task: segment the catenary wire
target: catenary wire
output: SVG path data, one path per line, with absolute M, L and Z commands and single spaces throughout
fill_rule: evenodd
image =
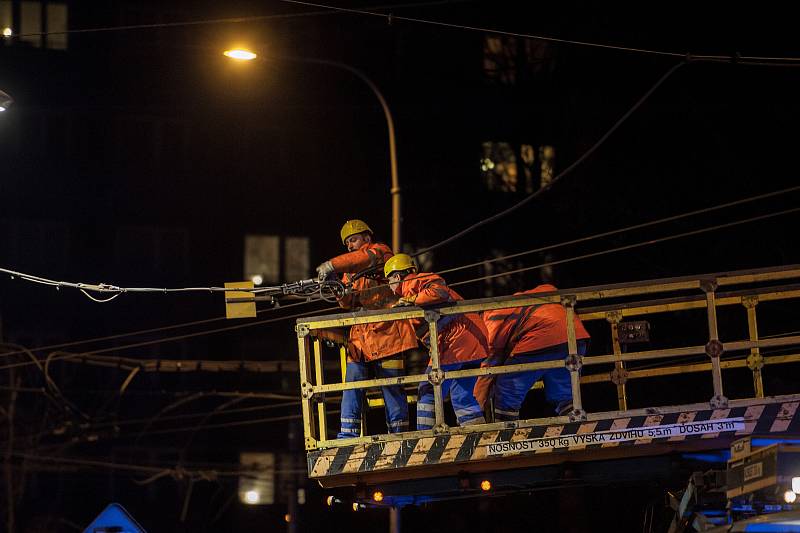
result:
M 438 274 L 445 274 L 484 265 L 490 263 L 511 259 L 534 253 L 550 250 L 644 228 L 689 217 L 707 213 L 800 190 L 800 185 L 740 199 L 725 203 L 629 226 L 558 243 L 468 264 L 439 271 Z M 1 353 L 0 358 L 25 353 L 26 351 L 35 352 L 44 351 L 118 339 L 132 336 L 136 336 L 205 324 L 226 320 L 227 316 L 218 317 L 180 323 L 164 326 L 116 334 L 42 346 L 23 350 L 23 349 Z M 298 302 L 275 308 L 257 310 L 259 314 L 263 313 L 319 301 L 313 299 L 309 302 Z
M 491 263 L 512 259 L 526 255 L 555 249 L 571 245 L 577 244 L 632 231 L 660 224 L 715 211 L 800 190 L 800 185 L 787 188 L 741 199 L 725 203 L 667 217 L 595 234 L 558 243 L 511 254 L 439 271 L 438 274 L 444 274 L 485 265 Z
M 522 200 L 498 213 L 477 222 L 449 237 L 414 254 L 416 256 L 435 250 L 479 228 L 503 217 L 517 210 L 550 189 L 598 149 L 648 98 L 657 88 L 679 68 L 686 64 L 685 60 L 668 69 L 649 90 L 630 108 L 586 151 L 575 161 L 553 178 L 548 185 L 531 194 Z M 104 293 L 139 292 L 224 292 L 242 291 L 251 292 L 255 294 L 269 290 L 271 288 L 253 289 L 240 289 L 216 287 L 152 288 L 146 287 L 134 287 L 126 288 L 103 283 L 99 284 L 92 284 L 57 281 L 4 268 L 0 268 L 0 272 L 5 272 L 13 277 L 17 276 L 28 281 L 58 287 L 68 287 L 80 289 L 85 295 L 87 290 Z
M 416 255 L 423 254 L 446 244 L 481 226 L 489 223 L 516 210 L 547 190 L 590 155 L 595 150 L 647 99 L 652 92 L 676 70 L 686 62 L 681 62 L 674 66 L 663 75 L 601 138 L 580 157 L 552 180 L 548 187 L 543 188 L 503 211 L 476 223 L 462 231 L 438 243 L 419 251 Z M 122 291 L 123 288 L 102 284 L 98 285 L 76 284 L 70 284 L 0 268 L 0 271 L 13 275 L 24 276 L 27 280 L 49 285 L 62 286 L 66 285 L 78 288 L 86 294 L 84 289 L 88 287 L 104 292 L 113 291 Z M 236 289 L 213 287 L 192 287 L 172 289 L 140 288 L 128 288 L 123 290 L 134 292 L 155 292 L 216 291 L 231 291 Z M 207 332 L 214 333 L 231 329 L 236 329 L 265 323 L 261 321 L 225 328 L 220 328 Z M 207 333 L 205 332 L 199 332 L 185 336 L 180 336 L 174 340 L 177 340 Z M 252 293 L 269 289 L 251 289 Z M 129 347 L 148 345 L 141 343 Z M 117 296 L 121 292 L 116 292 Z
M 531 194 L 522 200 L 498 213 L 477 222 L 455 234 L 437 243 L 417 252 L 416 256 L 432 251 L 517 210 L 551 188 L 559 181 L 577 167 L 605 142 L 649 97 L 657 88 L 679 68 L 687 63 L 688 59 L 672 66 L 629 110 L 586 151 L 575 161 L 553 178 L 548 185 Z M 136 287 L 121 287 L 104 283 L 94 284 L 78 283 L 59 281 L 2 268 L 0 272 L 5 272 L 13 277 L 17 276 L 28 281 L 58 287 L 69 287 L 78 289 L 88 297 L 97 302 L 104 303 L 110 301 L 123 292 L 159 292 L 163 293 L 178 292 L 232 292 L 237 291 L 257 293 L 272 291 L 273 287 L 256 288 L 250 289 L 219 287 L 192 287 L 170 288 Z M 87 291 L 106 293 L 113 293 L 114 296 L 103 300 L 92 297 Z M 320 282 L 319 290 L 320 299 L 328 301 L 324 289 L 324 282 Z
M 86 355 L 90 355 L 131 348 L 163 343 L 228 331 L 236 330 L 306 316 L 315 313 L 322 313 L 338 308 L 323 308 L 323 309 L 263 320 L 208 330 L 177 336 L 136 343 L 115 347 L 80 353 L 65 353 L 61 354 L 57 357 L 52 357 L 51 361 L 76 358 Z M 1 365 L 0 370 L 30 365 L 35 363 L 29 362 L 24 363 L 18 363 Z M 301 305 L 306 302 L 299 302 L 291 305 Z M 282 308 L 288 308 L 288 305 Z
M 240 468 L 236 470 L 218 470 L 214 469 L 204 470 L 191 470 L 184 468 L 174 468 L 136 464 L 130 464 L 107 461 L 100 461 L 83 458 L 59 456 L 49 456 L 18 452 L 12 452 L 10 456 L 20 459 L 37 462 L 51 462 L 66 465 L 93 467 L 144 473 L 160 473 L 164 472 L 168 475 L 174 475 L 179 477 L 192 475 L 237 476 L 252 474 L 258 470 L 252 468 L 244 470 Z
M 522 33 L 429 20 L 392 14 L 377 13 L 366 8 L 362 9 L 340 7 L 300 0 L 276 0 L 284 3 L 326 9 L 333 11 L 354 14 L 385 18 L 390 22 L 396 20 L 470 31 L 558 43 L 605 49 L 654 55 L 685 58 L 689 57 L 700 60 L 720 60 L 741 62 L 746 61 L 800 61 L 800 58 L 788 57 L 765 57 L 732 55 L 712 55 L 688 54 L 684 52 L 673 52 L 620 46 L 583 41 L 572 40 Z
M 75 425 L 76 429 L 86 433 L 111 429 L 121 426 L 125 426 L 145 424 L 149 426 L 157 422 L 171 422 L 197 418 L 207 416 L 208 411 L 167 416 L 158 416 L 157 420 L 153 417 L 134 419 L 125 419 L 109 421 L 85 422 Z M 293 400 L 274 404 L 262 405 L 225 410 L 224 415 L 237 414 L 299 406 L 300 400 Z M 232 394 L 211 394 L 203 392 L 192 398 L 186 397 L 191 400 L 215 396 L 224 397 L 233 397 L 241 399 L 263 399 L 262 397 L 245 394 L 238 395 Z M 54 434 L 53 429 L 18 437 L 22 439 L 39 438 Z M 173 410 L 180 406 L 174 403 L 169 406 Z M 159 413 L 167 412 L 164 407 Z M 270 419 L 257 419 L 261 421 Z
M 246 292 L 256 295 L 263 293 L 279 294 L 282 286 L 273 286 L 246 288 L 218 287 L 214 286 L 202 287 L 177 287 L 171 288 L 149 287 L 124 287 L 103 283 L 96 284 L 55 280 L 22 272 L 0 267 L 0 272 L 6 273 L 13 279 L 18 278 L 31 282 L 55 287 L 59 289 L 63 287 L 76 289 L 96 302 L 103 303 L 112 300 L 121 293 L 164 293 L 204 292 L 213 293 Z M 326 286 L 325 282 L 318 283 L 313 280 L 302 280 L 289 285 L 296 285 L 301 294 L 310 296 L 320 291 L 320 298 L 324 300 L 326 296 L 324 290 Z M 102 293 L 110 293 L 115 296 L 102 300 L 91 297 L 87 291 Z M 310 287 L 319 284 L 319 288 Z
M 669 68 L 633 106 L 626 111 L 597 141 L 576 160 L 554 177 L 548 185 L 531 194 L 515 204 L 491 216 L 477 222 L 449 237 L 417 252 L 416 256 L 432 251 L 452 242 L 480 227 L 484 226 L 501 218 L 517 210 L 550 189 L 591 155 L 597 149 L 641 106 L 658 87 L 676 71 L 687 63 L 683 61 Z
M 743 224 L 759 221 L 800 211 L 800 208 L 794 208 L 716 225 L 672 235 L 590 253 L 522 268 L 507 272 L 484 276 L 449 284 L 451 286 L 463 285 L 546 267 L 633 249 L 718 230 L 737 226 Z M 156 344 L 238 329 L 306 316 L 315 313 L 322 313 L 338 308 L 327 308 L 292 315 L 209 330 L 179 336 L 147 341 L 82 353 L 66 353 L 51 358 L 52 361 L 77 358 L 82 356 Z M 20 363 L 8 364 L 0 366 L 0 370 L 31 365 L 31 361 Z M 306 302 L 300 302 L 292 305 L 299 305 Z
M 547 251 L 566 246 L 590 241 L 655 225 L 711 212 L 800 190 L 800 185 L 740 199 L 725 203 L 667 217 L 595 234 L 588 236 L 485 260 L 451 268 L 439 271 L 438 274 L 446 274 L 499 261 L 507 260 L 539 252 Z M 205 324 L 226 320 L 226 316 L 187 322 L 111 335 L 43 346 L 0 353 L 0 358 L 31 352 L 44 351 L 118 339 L 132 336 L 136 336 Z M 257 310 L 258 314 L 310 303 L 314 303 L 320 300 L 313 300 L 309 302 L 298 302 L 277 308 Z
M 243 407 L 232 409 L 228 409 L 224 411 L 225 415 L 276 409 L 294 406 L 301 404 L 299 400 L 291 401 L 272 404 L 247 407 Z M 151 419 L 149 418 L 140 418 L 138 419 L 125 419 L 110 421 L 99 422 L 92 424 L 84 429 L 88 430 L 112 428 L 116 426 L 133 425 L 148 423 Z M 164 416 L 158 419 L 159 422 L 169 421 L 170 422 L 188 419 L 198 418 L 206 415 L 208 412 L 200 412 L 196 413 L 190 413 L 179 415 Z
M 197 20 L 146 24 L 112 26 L 44 32 L 12 33 L 9 37 L 31 37 L 53 35 L 81 34 L 210 25 L 255 22 L 327 15 L 338 13 L 346 13 L 385 18 L 390 25 L 395 20 L 490 34 L 610 50 L 707 61 L 718 61 L 743 64 L 764 64 L 768 66 L 791 66 L 786 63 L 800 62 L 800 58 L 783 56 L 744 56 L 739 54 L 725 55 L 695 54 L 615 45 L 586 41 L 574 40 L 451 23 L 398 15 L 391 13 L 378 13 L 372 10 L 385 10 L 407 8 L 431 7 L 461 2 L 457 0 L 445 0 L 423 3 L 412 3 L 376 6 L 359 9 L 334 6 L 296 0 L 277 0 L 285 3 L 320 8 L 316 11 Z
M 336 13 L 328 8 L 323 10 L 294 13 L 286 13 L 267 15 L 257 15 L 199 20 L 129 25 L 124 25 L 56 31 L 17 33 L 13 33 L 4 37 L 30 37 L 54 35 L 82 34 L 140 30 L 170 28 L 210 25 L 255 22 L 330 15 Z M 381 5 L 367 8 L 376 10 L 389 9 L 399 9 L 409 7 L 432 7 L 462 2 L 467 0 L 439 0 L 430 2 Z
M 532 270 L 576 261 L 629 250 L 672 240 L 736 226 L 742 224 L 764 220 L 793 213 L 800 212 L 800 207 L 798 207 L 758 216 L 751 217 L 733 222 L 725 223 L 649 240 L 599 251 L 548 262 L 533 266 L 525 267 L 502 273 L 484 276 L 449 284 L 449 286 L 457 286 L 514 274 Z
M 227 320 L 227 317 L 218 317 L 180 323 L 164 326 L 93 338 L 63 343 L 53 344 L 28 349 L 32 352 L 37 352 L 69 347 L 117 339 L 122 338 L 166 331 Z M 258 310 L 257 313 L 272 312 L 294 307 L 318 302 L 322 300 L 310 298 L 308 301 L 298 302 L 288 304 L 273 308 Z M 0 358 L 25 353 L 24 349 L 2 353 L 0 353 Z M 256 325 L 263 322 L 250 323 Z

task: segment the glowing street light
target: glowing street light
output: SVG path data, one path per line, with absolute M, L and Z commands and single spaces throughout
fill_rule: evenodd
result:
M 251 505 L 255 505 L 260 503 L 261 498 L 260 492 L 256 490 L 249 490 L 244 493 L 244 502 Z
M 10 37 L 13 35 L 13 31 L 12 28 L 8 27 L 4 27 L 6 28 L 3 28 L 2 33 L 3 37 Z
M 255 59 L 257 56 L 257 54 L 248 50 L 242 49 L 231 49 L 223 52 L 223 55 L 236 60 L 245 61 L 249 61 Z

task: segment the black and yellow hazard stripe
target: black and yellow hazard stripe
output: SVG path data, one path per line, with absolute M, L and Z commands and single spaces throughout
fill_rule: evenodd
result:
M 366 443 L 311 451 L 308 455 L 308 470 L 310 478 L 322 478 L 347 474 L 385 471 L 424 466 L 475 462 L 487 459 L 487 444 L 574 435 L 613 430 L 639 429 L 648 427 L 736 418 L 744 418 L 745 429 L 710 433 L 673 435 L 664 437 L 581 444 L 558 449 L 534 449 L 522 452 L 516 455 L 567 454 L 574 451 L 616 447 L 642 446 L 647 444 L 721 438 L 728 440 L 751 434 L 800 434 L 800 401 L 766 403 L 720 409 L 710 409 L 624 417 L 619 415 L 615 418 L 528 427 L 516 429 L 505 429 L 412 438 L 403 440 Z

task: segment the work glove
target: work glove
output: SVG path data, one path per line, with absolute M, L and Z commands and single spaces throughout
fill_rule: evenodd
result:
M 415 304 L 416 295 L 412 296 L 404 297 L 399 298 L 397 302 L 391 306 L 394 307 L 413 306 L 417 304 Z
M 318 280 L 323 281 L 327 279 L 329 275 L 335 272 L 335 268 L 330 261 L 326 261 L 318 266 L 316 270 L 318 274 Z

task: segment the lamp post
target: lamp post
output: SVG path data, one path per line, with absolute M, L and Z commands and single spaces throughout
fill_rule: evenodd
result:
M 401 192 L 398 174 L 394 122 L 391 112 L 383 95 L 375 83 L 360 70 L 347 64 L 325 59 L 284 56 L 274 56 L 273 59 L 280 61 L 291 61 L 323 65 L 348 71 L 366 84 L 377 98 L 383 111 L 387 123 L 389 146 L 391 182 L 390 192 L 392 203 L 392 249 L 398 254 L 401 250 L 402 241 L 401 228 Z M 255 59 L 257 55 L 251 51 L 243 50 L 228 50 L 223 54 L 233 59 L 246 61 Z

